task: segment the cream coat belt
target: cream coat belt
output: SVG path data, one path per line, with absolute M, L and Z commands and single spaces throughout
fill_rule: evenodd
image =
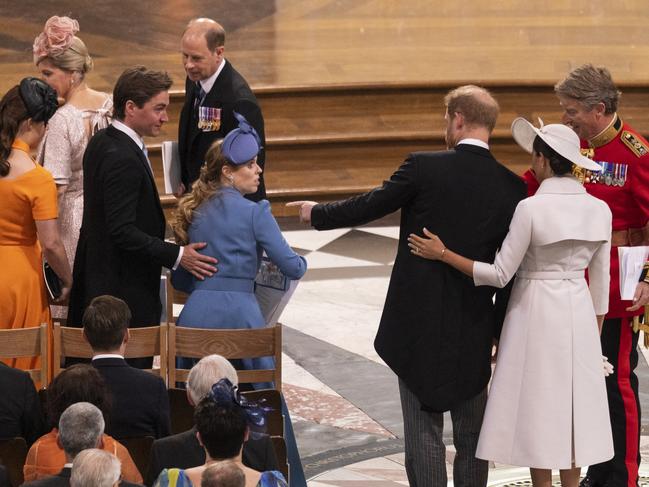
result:
M 519 270 L 516 274 L 517 278 L 537 280 L 553 280 L 576 279 L 584 278 L 584 270 L 572 271 L 531 271 Z

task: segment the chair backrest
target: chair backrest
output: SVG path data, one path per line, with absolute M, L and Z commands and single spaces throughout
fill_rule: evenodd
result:
M 271 436 L 284 436 L 284 417 L 282 413 L 281 399 L 280 392 L 275 389 L 258 389 L 260 390 L 248 391 L 240 393 L 248 400 L 256 402 L 267 409 L 266 418 L 266 429 L 265 433 Z
M 22 437 L 7 439 L 0 439 L 0 463 L 6 467 L 10 482 L 13 487 L 17 487 L 22 484 L 24 479 L 23 474 L 23 468 L 28 450 L 26 442 Z
M 48 384 L 48 338 L 47 323 L 36 327 L 16 329 L 4 329 L 0 330 L 0 358 L 5 359 L 11 359 L 25 357 L 40 357 L 40 368 L 26 370 L 30 375 L 34 382 L 44 385 Z
M 166 311 L 167 323 L 175 323 L 176 319 L 173 308 L 174 304 L 184 305 L 187 299 L 188 295 L 181 291 L 175 289 L 171 284 L 171 273 L 167 271 L 165 280 L 166 300 Z
M 168 394 L 170 410 L 171 430 L 172 435 L 184 432 L 192 428 L 194 424 L 193 417 L 194 409 L 187 399 L 187 390 L 170 387 L 168 389 Z M 171 382 L 169 385 L 172 386 Z
M 271 436 L 271 439 L 276 456 L 279 470 L 283 474 L 287 482 L 290 486 L 289 471 L 289 465 L 287 457 L 287 453 L 285 439 L 280 436 Z
M 125 358 L 136 358 L 160 355 L 160 369 L 148 369 L 148 371 L 160 376 L 166 383 L 167 375 L 167 343 L 168 329 L 166 324 L 162 323 L 158 326 L 135 328 L 129 328 L 130 337 L 126 347 Z M 64 327 L 54 323 L 54 377 L 62 370 L 62 364 L 66 357 L 89 358 L 93 356 L 92 349 L 83 336 L 83 329 L 78 327 Z
M 176 357 L 201 358 L 210 354 L 219 354 L 228 359 L 255 358 L 270 356 L 275 359 L 275 369 L 239 370 L 237 372 L 240 383 L 273 382 L 276 389 L 281 391 L 281 353 L 282 349 L 281 332 L 281 323 L 272 327 L 257 329 L 209 329 L 180 327 L 170 322 L 169 327 L 169 384 L 174 385 L 178 382 L 186 381 L 189 369 L 180 369 L 176 367 Z
M 153 436 L 144 436 L 142 437 L 122 438 L 118 440 L 128 451 L 138 469 L 142 474 L 146 474 L 148 470 L 152 445 L 154 440 Z

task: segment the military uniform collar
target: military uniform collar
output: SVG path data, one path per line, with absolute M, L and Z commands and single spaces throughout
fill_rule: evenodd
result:
M 588 141 L 589 147 L 593 148 L 597 148 L 607 144 L 617 137 L 622 129 L 623 123 L 621 118 L 616 113 L 613 118 L 609 124 L 604 130 L 594 137 Z

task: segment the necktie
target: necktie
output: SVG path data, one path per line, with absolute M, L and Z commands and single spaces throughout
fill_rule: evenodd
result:
M 200 82 L 196 82 L 196 89 L 197 95 L 194 102 L 194 108 L 196 108 L 201 105 L 203 101 L 206 94 Z
M 145 145 L 143 145 L 142 150 L 145 157 L 147 161 L 151 174 L 153 174 L 152 167 L 151 163 L 148 157 L 148 151 Z

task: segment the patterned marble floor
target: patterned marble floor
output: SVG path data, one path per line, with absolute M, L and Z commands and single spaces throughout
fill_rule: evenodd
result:
M 284 392 L 293 417 L 299 447 L 310 487 L 335 486 L 339 487 L 408 485 L 403 462 L 403 429 L 396 378 L 373 350 L 373 340 L 379 320 L 396 251 L 398 235 L 398 215 L 393 215 L 369 226 L 320 232 L 308 229 L 291 219 L 281 219 L 280 225 L 289 244 L 308 260 L 309 268 L 280 320 L 284 325 Z M 529 479 L 527 470 L 503 465 L 492 465 L 489 485 L 508 485 L 512 479 Z M 649 381 L 649 369 L 646 356 L 639 366 L 642 404 L 649 404 L 646 385 Z M 449 430 L 445 432 L 449 485 L 452 485 L 451 467 L 454 454 L 451 441 L 450 418 L 446 418 Z M 649 453 L 649 436 L 642 436 L 642 454 Z M 647 433 L 648 422 L 643 422 L 643 435 Z

